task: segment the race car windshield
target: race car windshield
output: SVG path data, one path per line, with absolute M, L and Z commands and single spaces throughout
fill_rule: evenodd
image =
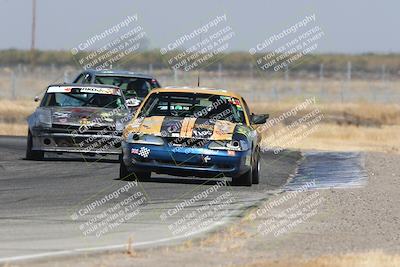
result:
M 41 106 L 50 107 L 56 106 L 59 107 L 89 107 L 112 108 L 120 108 L 125 106 L 124 100 L 121 96 L 117 95 L 108 94 L 88 93 L 83 93 L 76 92 L 72 93 L 46 93 Z
M 219 95 L 184 93 L 159 93 L 157 94 L 153 94 L 148 98 L 140 112 L 139 117 L 162 116 L 185 117 L 190 117 L 225 120 L 237 123 L 245 123 L 245 119 L 243 109 L 240 102 L 237 98 Z
M 157 81 L 155 80 L 142 78 L 130 77 L 103 76 L 96 76 L 95 81 L 96 84 L 100 84 L 113 85 L 119 87 L 123 91 L 126 98 L 133 98 L 133 97 L 138 99 L 143 100 L 146 95 L 148 94 L 151 89 L 159 87 Z

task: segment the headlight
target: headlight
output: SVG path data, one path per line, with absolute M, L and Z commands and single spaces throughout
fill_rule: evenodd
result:
M 234 140 L 230 141 L 213 141 L 209 144 L 208 148 L 211 149 L 220 150 L 224 150 L 243 151 L 248 150 L 249 148 L 246 141 L 242 140 L 236 141 L 238 140 Z
M 127 138 L 125 142 L 139 144 L 158 145 L 163 145 L 164 143 L 163 139 L 160 137 L 152 135 L 146 135 L 148 134 L 142 135 L 141 135 L 134 133 L 129 133 Z
M 46 109 L 44 109 L 39 111 L 37 117 L 38 115 L 38 126 L 46 128 L 51 128 L 52 126 L 52 122 L 51 111 Z

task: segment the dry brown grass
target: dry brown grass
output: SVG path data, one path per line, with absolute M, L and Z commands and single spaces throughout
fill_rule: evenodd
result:
M 8 100 L 0 100 L 0 122 L 11 123 L 20 123 L 24 121 L 35 109 L 38 105 L 38 103 L 33 101 L 32 99 L 31 101 L 25 100 L 18 100 L 14 101 Z
M 335 119 L 339 122 L 340 117 L 348 122 L 370 122 L 371 124 L 396 125 L 394 124 L 400 125 L 400 105 L 396 104 L 389 104 L 367 103 L 360 102 L 358 103 L 342 103 L 320 104 L 312 105 L 308 108 L 300 112 L 304 114 L 314 109 L 319 109 L 321 113 L 326 114 L 325 118 Z M 251 103 L 250 105 L 255 113 L 268 113 L 273 116 L 278 116 L 292 109 L 297 105 L 304 101 L 304 99 L 297 101 L 291 101 L 275 103 L 271 102 L 265 103 Z
M 8 100 L 0 100 L 0 135 L 4 135 L 23 136 L 27 135 L 27 124 L 26 119 L 35 109 L 38 105 L 38 103 L 31 100 L 18 100 L 14 101 Z
M 226 252 L 232 250 L 239 249 L 243 242 L 240 242 L 250 237 L 250 234 L 240 229 L 240 225 L 232 225 L 223 230 L 212 233 L 203 238 L 199 240 L 194 241 L 190 239 L 186 241 L 179 245 L 164 248 L 163 252 L 180 252 L 189 251 L 198 246 L 198 247 L 202 248 L 209 247 L 214 247 L 215 250 L 219 252 Z
M 24 124 L 20 123 L 11 123 L 13 124 L 7 123 L 0 123 L 0 135 L 20 136 L 25 136 L 27 135 L 28 127 L 27 123 Z
M 311 105 L 305 110 L 300 111 L 295 118 L 291 118 L 292 121 L 297 119 L 315 109 L 319 109 L 319 114 L 323 114 L 323 118 L 321 122 L 316 124 L 315 131 L 303 138 L 291 144 L 283 143 L 279 143 L 279 146 L 285 148 L 309 150 L 311 149 L 320 150 L 343 151 L 361 151 L 400 152 L 400 105 L 389 105 L 365 103 L 353 103 L 343 104 L 334 103 L 330 104 L 321 104 Z M 302 101 L 292 101 L 283 103 L 255 103 L 252 105 L 255 111 L 259 113 L 270 113 L 272 117 L 277 117 L 298 105 Z M 278 133 L 279 130 L 285 127 L 285 124 L 279 123 L 267 129 L 263 134 L 264 137 L 268 137 Z M 266 139 L 264 138 L 263 146 L 267 147 Z M 286 124 L 291 124 L 289 120 Z
M 325 124 L 320 124 L 316 131 L 295 146 L 301 149 L 318 149 L 338 151 L 345 151 L 349 150 L 356 151 L 370 151 L 393 152 L 400 153 L 400 126 L 383 126 L 380 128 L 360 127 L 354 126 L 344 126 Z
M 313 150 L 346 151 L 374 151 L 396 153 L 400 153 L 400 126 L 383 126 L 378 128 L 374 127 L 359 127 L 352 125 L 339 125 L 322 123 L 317 125 L 314 132 L 304 138 L 300 138 L 299 141 L 292 144 L 279 143 L 280 147 L 292 149 Z M 274 131 L 278 131 L 277 126 L 276 128 L 268 130 L 265 136 L 268 137 Z M 268 146 L 264 138 L 262 145 L 264 148 Z
M 201 247 L 224 243 L 229 243 L 233 245 L 237 239 L 245 239 L 250 237 L 250 234 L 240 229 L 240 224 L 238 225 L 233 225 L 229 227 L 228 227 L 222 231 L 219 231 L 209 235 L 205 238 L 200 240 L 200 245 Z
M 387 267 L 400 266 L 400 255 L 392 255 L 381 252 L 369 252 L 367 253 L 336 255 L 322 256 L 317 258 L 311 259 L 282 260 L 276 261 L 261 261 L 252 263 L 244 266 L 249 267 L 288 267 L 292 266 L 305 267 L 378 267 Z

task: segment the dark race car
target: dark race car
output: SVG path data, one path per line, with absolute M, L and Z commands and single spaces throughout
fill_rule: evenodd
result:
M 117 70 L 85 70 L 76 77 L 73 83 L 86 84 L 98 84 L 113 85 L 119 87 L 123 92 L 127 101 L 128 106 L 135 110 L 139 106 L 141 102 L 147 95 L 152 89 L 161 87 L 158 81 L 153 77 L 149 75 L 127 71 Z
M 123 95 L 118 87 L 106 85 L 90 85 L 62 84 L 60 85 L 50 85 L 47 89 L 39 107 L 28 118 L 28 122 L 29 126 L 26 155 L 26 159 L 32 159 L 39 160 L 43 158 L 45 152 L 70 152 L 91 154 L 121 154 L 121 149 L 120 144 L 123 125 L 130 119 L 130 113 Z
M 125 126 L 122 144 L 123 152 L 120 162 L 120 179 L 128 178 L 145 179 L 150 178 L 151 172 L 184 176 L 215 177 L 225 176 L 232 177 L 233 184 L 250 186 L 259 183 L 260 159 L 260 138 L 253 125 L 265 123 L 268 115 L 257 115 L 251 114 L 247 105 L 243 98 L 237 94 L 222 90 L 195 88 L 167 88 L 153 90 L 144 101 L 131 121 Z

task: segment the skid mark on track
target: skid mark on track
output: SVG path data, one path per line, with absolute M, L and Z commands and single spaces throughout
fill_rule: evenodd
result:
M 311 190 L 316 189 L 339 188 L 344 188 L 363 187 L 367 181 L 367 174 L 364 165 L 364 157 L 361 153 L 355 152 L 306 152 L 304 155 L 304 159 L 300 164 L 296 176 L 286 185 L 285 190 L 289 191 L 298 189 L 301 186 L 308 184 L 314 180 L 316 184 L 308 188 Z

